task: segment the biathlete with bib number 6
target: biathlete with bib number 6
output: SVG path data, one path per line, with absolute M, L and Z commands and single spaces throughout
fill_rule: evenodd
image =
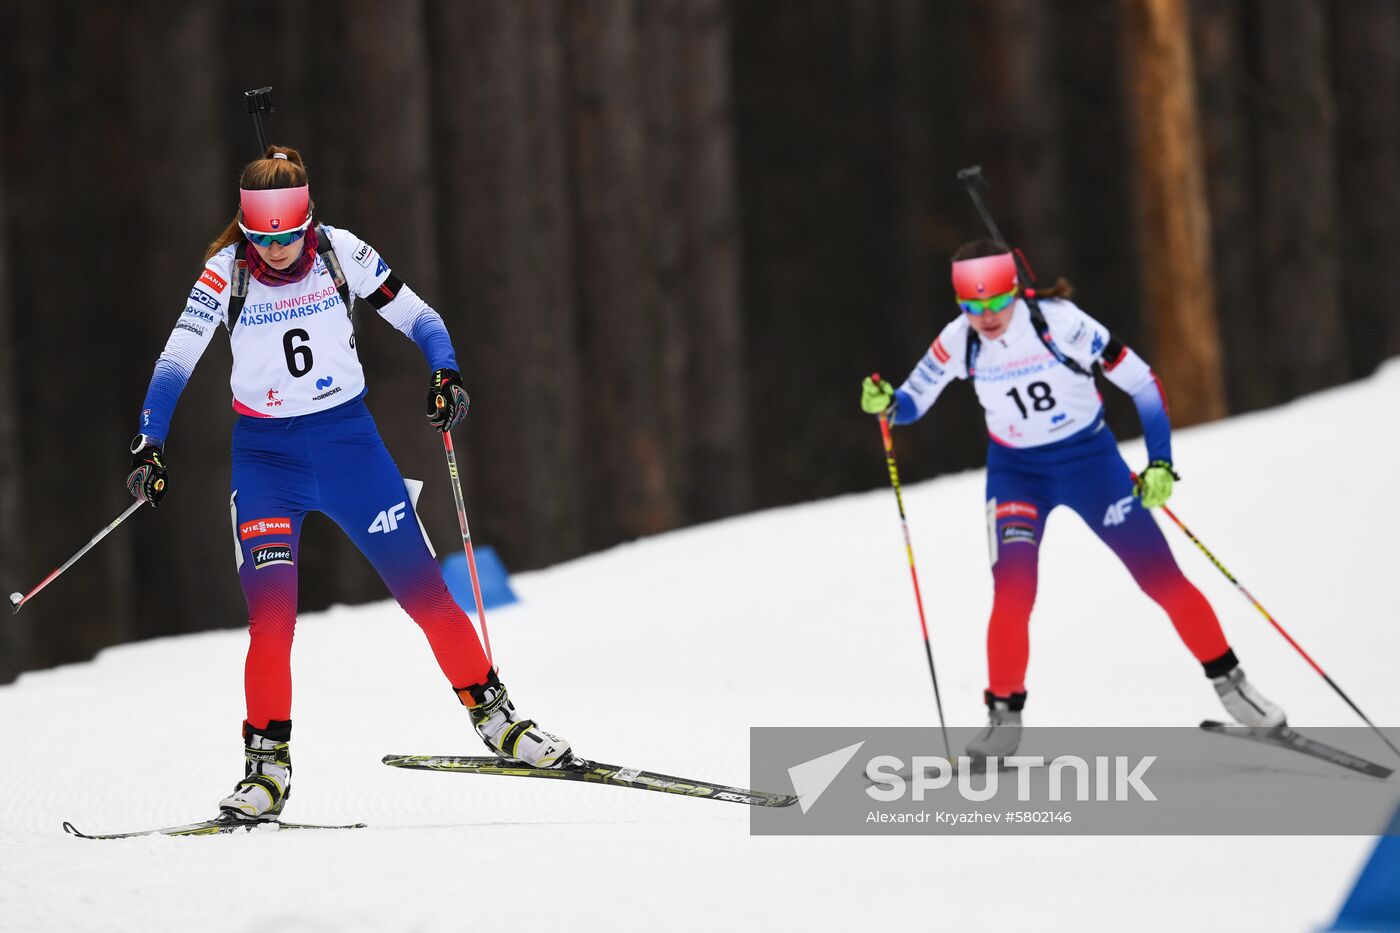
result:
M 559 767 L 572 759 L 569 743 L 520 718 L 482 648 L 472 623 L 449 593 L 414 512 L 414 494 L 390 456 L 364 403 L 365 381 L 356 347 L 351 305 L 358 295 L 421 349 L 432 371 L 426 413 L 431 426 L 446 433 L 466 416 L 469 400 L 458 372 L 454 349 L 441 317 L 396 276 L 378 252 L 347 230 L 315 224 L 302 156 L 292 148 L 272 146 L 241 172 L 239 211 L 206 252 L 205 265 L 155 367 L 133 442 L 127 485 L 133 496 L 157 508 L 169 489 L 163 449 L 176 402 L 217 328 L 227 328 L 232 350 L 233 429 L 231 510 L 238 574 L 248 605 L 250 641 L 245 667 L 244 776 L 218 806 L 226 819 L 272 819 L 281 813 L 290 793 L 291 680 L 290 655 L 296 618 L 299 534 L 306 514 L 318 510 L 336 522 L 365 554 L 395 598 L 422 629 L 441 669 L 486 745 L 498 755 L 540 767 Z
M 1149 510 L 1166 502 L 1177 478 L 1172 463 L 1170 422 L 1162 387 L 1147 363 L 1069 299 L 1073 289 L 1062 278 L 1048 291 L 1021 290 L 1014 255 L 992 240 L 978 240 L 963 246 L 953 257 L 952 280 L 961 314 L 944 328 L 907 380 L 897 389 L 873 376 L 863 382 L 862 409 L 900 426 L 922 418 L 952 379 L 970 379 L 983 407 L 989 436 L 986 491 L 994 597 L 987 638 L 989 682 L 984 694 L 990 722 L 966 750 L 973 759 L 1014 754 L 1019 743 L 1029 652 L 1028 625 L 1037 587 L 1038 558 L 1047 515 L 1062 504 L 1076 512 L 1124 564 L 1143 591 L 1161 606 L 1213 685 L 1227 712 L 1245 726 L 1272 726 L 1285 722 L 1284 711 L 1261 695 L 1245 677 L 1208 601 L 1183 575 Z M 1094 366 L 1134 400 L 1144 431 L 1150 461 L 1136 481 L 1119 452 L 1092 375 Z

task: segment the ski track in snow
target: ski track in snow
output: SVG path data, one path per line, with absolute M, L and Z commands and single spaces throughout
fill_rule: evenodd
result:
M 87 663 L 28 673 L 0 692 L 0 930 L 466 930 L 493 923 L 604 924 L 610 929 L 869 929 L 885 923 L 921 929 L 1312 930 L 1330 921 L 1374 841 L 1365 837 L 749 837 L 746 807 L 605 787 L 387 769 L 383 754 L 484 753 L 415 626 L 392 602 L 333 609 L 301 618 L 294 652 L 296 773 L 288 820 L 371 823 L 361 831 L 89 842 L 62 834 L 63 819 L 89 833 L 185 823 L 208 815 L 239 774 L 244 632 L 228 630 L 120 646 Z M 640 541 L 513 579 L 523 603 L 489 614 L 493 647 L 517 705 L 590 758 L 746 786 L 749 725 L 931 725 L 932 700 L 891 492 L 880 486 L 864 493 L 741 517 Z M 1400 497 L 1365 491 L 1353 477 L 1400 461 L 1400 441 L 1387 424 L 1400 399 L 1400 360 L 1371 379 L 1250 416 L 1176 433 L 1180 483 L 1170 506 L 1380 725 L 1400 722 L 1391 530 L 1400 526 Z M 1165 619 L 1085 526 L 1063 509 L 1049 521 L 1032 633 L 1029 720 L 1038 724 L 1181 725 L 1221 715 L 1213 693 Z M 908 486 L 906 502 L 949 723 L 969 726 L 982 720 L 985 619 L 990 603 L 981 470 Z M 1355 725 L 1352 714 L 1164 517 L 1159 518 L 1183 568 L 1213 602 L 1251 678 L 1286 707 L 1295 726 Z M 878 435 L 871 427 L 871 486 L 884 479 Z M 1145 460 L 1140 441 L 1124 445 L 1130 465 Z M 910 430 L 937 430 L 937 414 Z M 86 585 L 81 567 L 63 585 Z

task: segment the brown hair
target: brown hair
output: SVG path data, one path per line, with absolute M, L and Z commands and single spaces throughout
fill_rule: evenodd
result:
M 1007 248 L 990 239 L 978 239 L 965 244 L 956 251 L 951 258 L 952 262 L 1007 253 Z M 1048 287 L 1034 287 L 1034 297 L 1053 299 L 1069 299 L 1074 291 L 1072 284 L 1063 277 L 1058 277 L 1055 283 Z
M 296 149 L 276 145 L 267 147 L 263 157 L 247 164 L 241 172 L 239 183 L 240 189 L 257 190 L 298 187 L 308 184 L 307 172 L 301 155 Z M 236 211 L 232 220 L 207 248 L 204 258 L 205 263 L 222 249 L 239 241 L 243 235 L 239 223 L 240 211 Z M 273 158 L 278 152 L 286 155 L 285 159 Z

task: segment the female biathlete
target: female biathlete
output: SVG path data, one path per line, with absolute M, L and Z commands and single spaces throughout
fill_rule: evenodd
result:
M 962 315 L 948 324 L 908 378 L 897 390 L 873 376 L 863 381 L 862 410 L 888 416 L 892 424 L 909 424 L 925 414 L 952 379 L 971 379 L 984 410 L 990 439 L 987 462 L 987 521 L 995 594 L 987 637 L 989 682 L 984 695 L 990 724 L 967 748 L 970 758 L 1013 755 L 1019 742 L 1029 650 L 1028 623 L 1036 593 L 1038 556 L 1046 519 L 1055 506 L 1066 505 L 1080 515 L 1126 566 L 1140 587 L 1165 610 L 1184 643 L 1204 668 L 1229 715 L 1248 726 L 1273 726 L 1284 722 L 1284 712 L 1248 683 L 1208 601 L 1181 573 L 1162 534 L 1146 510 L 1166 503 L 1173 485 L 1170 424 L 1161 385 L 1147 363 L 1068 299 L 1073 289 L 1061 278 L 1051 290 L 1020 295 L 1015 257 L 993 241 L 981 240 L 963 246 L 952 259 L 952 281 Z M 1097 363 L 1108 380 L 1132 396 L 1143 425 L 1150 461 L 1136 483 L 1119 453 L 1091 373 Z
M 307 512 L 320 511 L 336 522 L 365 554 L 399 603 L 422 629 L 442 670 L 489 748 L 504 757 L 552 768 L 571 759 L 569 743 L 520 718 L 484 653 L 470 620 L 449 594 L 414 512 L 414 500 L 363 402 L 366 391 L 349 305 L 352 291 L 420 347 L 432 371 L 426 413 L 431 426 L 444 433 L 461 421 L 469 408 L 450 339 L 440 316 L 399 279 L 375 250 L 348 231 L 314 223 L 307 174 L 297 150 L 273 146 L 241 172 L 239 212 L 206 252 L 205 265 L 154 369 L 140 419 L 127 484 L 132 495 L 157 507 L 169 488 L 163 448 L 177 399 L 217 328 L 227 328 L 232 349 L 233 440 L 230 510 L 239 578 L 248 604 L 250 641 L 245 668 L 244 776 L 219 806 L 228 819 L 270 819 L 280 814 L 290 793 L 291 676 L 290 655 L 296 618 L 299 534 Z

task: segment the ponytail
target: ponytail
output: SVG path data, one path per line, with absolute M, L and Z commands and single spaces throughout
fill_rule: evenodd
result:
M 298 187 L 308 184 L 308 176 L 301 154 L 294 148 L 273 145 L 268 147 L 262 158 L 249 163 L 241 172 L 239 184 L 240 189 L 257 190 Z M 203 258 L 206 263 L 216 254 L 227 246 L 237 243 L 243 236 L 239 223 L 240 211 L 236 211 L 233 218 L 220 234 L 209 245 Z M 285 155 L 285 159 L 273 158 L 278 153 Z
M 1074 294 L 1074 289 L 1071 283 L 1063 276 L 1057 278 L 1055 284 L 1047 288 L 1038 288 L 1034 289 L 1036 298 L 1057 299 L 1068 299 Z

